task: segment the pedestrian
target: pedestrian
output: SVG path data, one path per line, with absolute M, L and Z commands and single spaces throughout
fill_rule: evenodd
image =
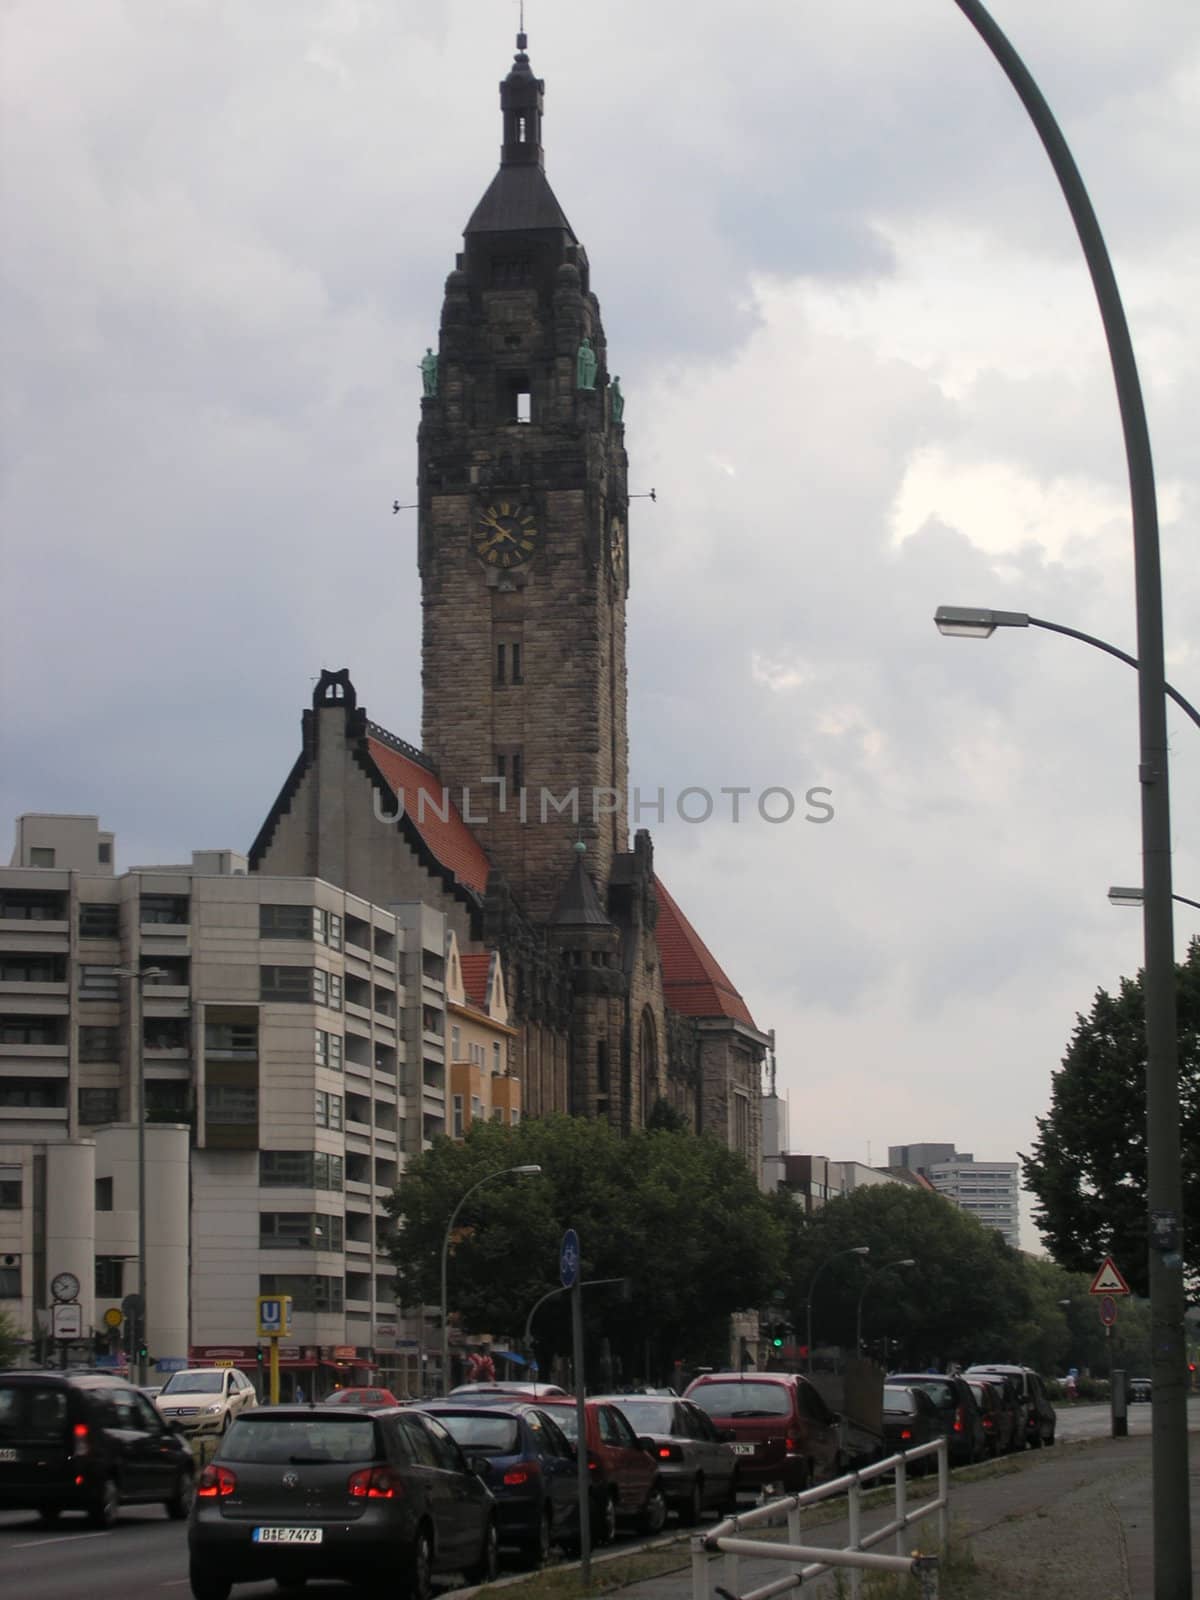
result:
M 301 1383 L 297 1382 L 295 1389 L 295 1402 L 298 1404 L 303 1404 L 305 1399 L 305 1395 L 303 1387 Z

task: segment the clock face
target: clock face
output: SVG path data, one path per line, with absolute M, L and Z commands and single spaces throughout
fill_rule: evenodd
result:
M 71 1272 L 63 1271 L 54 1277 L 51 1284 L 51 1292 L 57 1301 L 66 1302 L 75 1300 L 78 1296 L 80 1285 L 78 1278 Z
M 476 556 L 487 566 L 503 570 L 515 567 L 531 559 L 540 546 L 541 536 L 531 510 L 519 502 L 502 500 L 480 511 L 471 535 L 471 545 Z

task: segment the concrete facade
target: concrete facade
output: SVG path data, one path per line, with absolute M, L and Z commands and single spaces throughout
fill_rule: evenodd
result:
M 952 1144 L 915 1144 L 889 1147 L 889 1161 L 910 1167 L 927 1179 L 938 1192 L 988 1226 L 997 1229 L 1012 1248 L 1019 1248 L 1019 1162 L 978 1161 L 969 1153 L 959 1153 Z

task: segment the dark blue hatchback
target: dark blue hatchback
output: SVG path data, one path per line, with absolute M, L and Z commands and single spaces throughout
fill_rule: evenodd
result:
M 574 1449 L 549 1413 L 523 1401 L 475 1406 L 451 1399 L 421 1403 L 420 1408 L 437 1418 L 469 1457 L 487 1460 L 486 1484 L 495 1498 L 501 1543 L 518 1546 L 529 1566 L 539 1566 L 546 1560 L 552 1544 L 570 1548 L 578 1544 L 578 1502 L 577 1469 Z

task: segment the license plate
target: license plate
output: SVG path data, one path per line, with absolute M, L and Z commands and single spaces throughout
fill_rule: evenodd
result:
M 288 1544 L 320 1544 L 323 1539 L 323 1529 L 314 1527 L 256 1527 L 253 1532 L 253 1542 Z
M 0 1462 L 5 1463 L 16 1463 L 19 1458 L 17 1450 L 10 1448 L 0 1448 Z
M 740 1455 L 753 1455 L 755 1448 L 754 1443 L 739 1443 L 733 1444 L 733 1453 Z

